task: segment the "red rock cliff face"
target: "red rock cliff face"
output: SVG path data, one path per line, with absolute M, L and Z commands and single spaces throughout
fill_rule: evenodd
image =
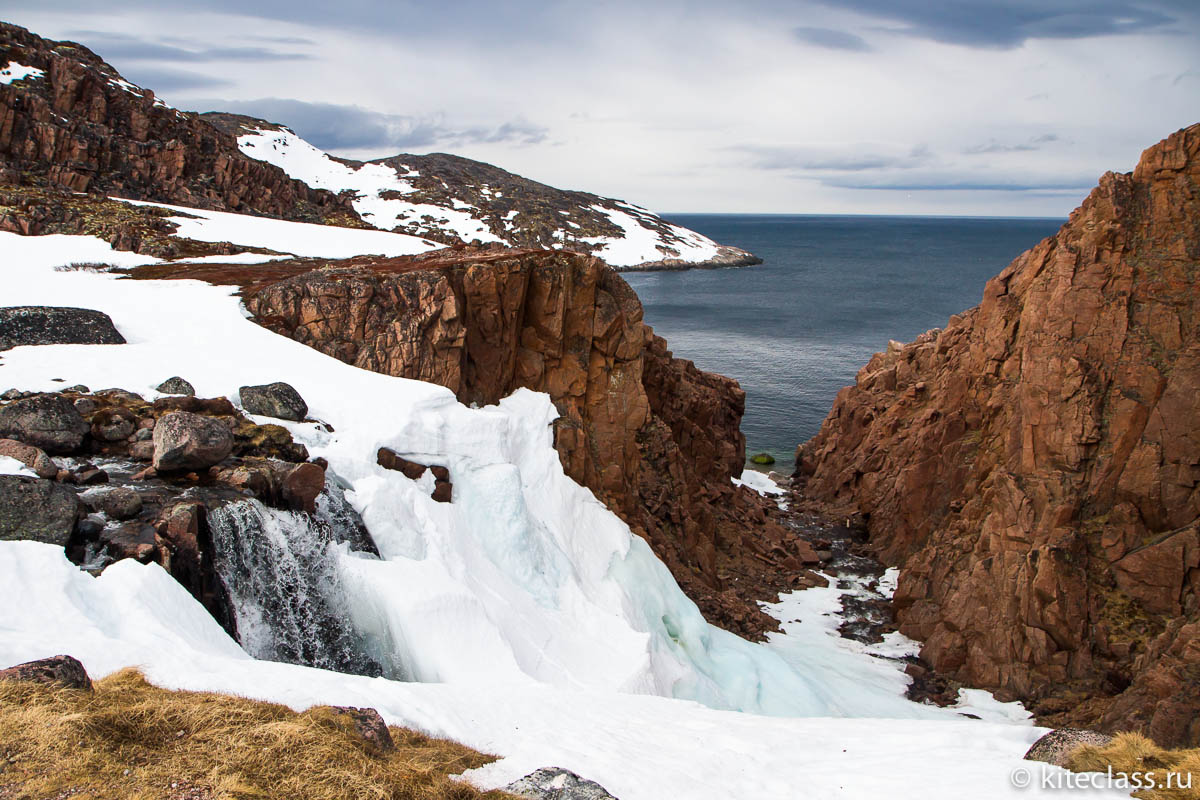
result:
M 745 396 L 735 381 L 697 370 L 691 362 L 673 358 L 664 341 L 642 322 L 641 303 L 623 279 L 597 259 L 578 254 L 544 251 L 500 251 L 473 255 L 444 251 L 430 257 L 372 263 L 351 261 L 246 290 L 246 305 L 261 324 L 342 360 L 373 371 L 437 383 L 452 389 L 464 403 L 491 404 L 521 387 L 549 393 L 562 416 L 556 423 L 556 446 L 567 474 L 590 489 L 644 537 L 710 619 L 740 633 L 755 634 L 770 626 L 754 602 L 774 593 L 759 580 L 726 581 L 729 574 L 747 571 L 785 575 L 799 571 L 799 562 L 788 561 L 791 537 L 767 517 L 769 506 L 751 492 L 730 485 L 744 464 L 744 438 L 739 429 Z
M 82 45 L 47 41 L 17 26 L 0 22 L 0 66 L 10 61 L 42 70 L 45 75 L 0 86 L 0 183 L 39 182 L 80 192 L 100 192 L 124 197 L 315 222 L 336 221 L 342 224 L 361 224 L 347 200 L 291 179 L 279 168 L 244 157 L 237 149 L 235 139 L 195 115 L 177 111 L 156 100 L 153 93 L 124 82 L 114 69 Z
M 838 508 L 866 513 L 873 543 L 886 561 L 903 567 L 895 600 L 901 631 L 925 642 L 922 654 L 936 669 L 957 679 L 1026 699 L 1045 717 L 1115 729 L 1138 728 L 1167 744 L 1200 743 L 1200 525 L 1200 126 L 1192 126 L 1146 151 L 1133 174 L 1107 174 L 1059 233 L 1023 254 L 986 286 L 982 304 L 906 346 L 893 344 L 859 372 L 855 386 L 844 389 L 818 435 L 798 451 L 798 475 L 807 476 L 807 492 Z

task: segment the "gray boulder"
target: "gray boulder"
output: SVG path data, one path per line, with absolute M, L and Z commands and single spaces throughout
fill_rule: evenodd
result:
M 219 463 L 231 454 L 234 438 L 228 426 L 220 420 L 184 411 L 176 411 L 161 417 L 154 428 L 153 439 L 154 448 L 153 467 L 159 471 L 187 471 L 204 469 Z
M 156 387 L 157 391 L 171 395 L 176 395 L 195 396 L 195 390 L 192 384 L 188 381 L 178 376 L 175 376 L 168 379 Z
M 53 478 L 57 476 L 58 466 L 44 451 L 37 447 L 12 439 L 0 439 L 0 456 L 6 456 L 18 460 L 42 478 Z
M 80 496 L 81 501 L 89 510 L 106 514 L 110 518 L 116 520 L 125 520 L 133 518 L 141 512 L 143 505 L 140 495 L 132 489 L 119 486 L 99 486 L 84 491 Z
M 1035 742 L 1024 756 L 1025 760 L 1039 761 L 1066 768 L 1070 752 L 1082 745 L 1091 745 L 1102 747 L 1110 743 L 1113 737 L 1102 733 L 1081 729 L 1064 728 L 1054 730 L 1044 735 Z
M 504 787 L 504 791 L 523 797 L 539 800 L 618 800 L 598 784 L 583 778 L 568 770 L 554 767 L 540 769 Z
M 27 681 L 42 683 L 58 683 L 70 688 L 92 691 L 92 684 L 84 666 L 76 658 L 66 655 L 59 655 L 53 657 L 22 663 L 0 671 L 0 680 Z
M 26 306 L 0 308 L 0 351 L 24 345 L 77 344 L 125 344 L 126 340 L 117 330 L 109 316 L 96 310 L 67 307 Z
M 83 516 L 80 502 L 74 491 L 56 482 L 23 476 L 0 475 L 0 541 L 28 540 L 63 546 L 67 544 L 78 520 Z
M 14 401 L 0 409 L 0 437 L 13 439 L 38 447 L 51 454 L 69 454 L 79 449 L 90 427 L 70 400 L 60 395 L 42 394 Z
M 268 385 L 248 386 L 240 387 L 239 393 L 241 402 L 246 412 L 253 414 L 294 421 L 304 421 L 308 412 L 307 404 L 291 385 L 281 382 L 277 382 Z

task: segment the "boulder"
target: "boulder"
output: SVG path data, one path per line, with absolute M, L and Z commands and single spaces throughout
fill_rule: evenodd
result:
M 291 468 L 284 478 L 282 488 L 283 498 L 293 510 L 304 511 L 311 514 L 316 512 L 316 498 L 323 491 L 325 484 L 325 471 L 317 464 L 306 462 L 297 465 Z
M 110 518 L 116 520 L 125 520 L 133 518 L 141 512 L 143 505 L 140 495 L 135 491 L 126 487 L 112 486 L 90 488 L 80 495 L 80 499 L 86 507 L 92 511 L 106 514 Z
M 86 670 L 80 661 L 68 655 L 59 655 L 53 657 L 22 663 L 0 671 L 0 680 L 27 681 L 43 683 L 58 683 L 69 688 L 91 691 L 92 685 Z
M 162 393 L 170 395 L 176 395 L 195 396 L 195 390 L 192 384 L 179 376 L 175 376 L 168 379 L 157 386 L 156 390 Z
M 16 459 L 33 471 L 41 478 L 52 479 L 57 475 L 58 467 L 52 459 L 40 448 L 11 439 L 0 439 L 0 456 L 5 456 Z
M 153 435 L 154 450 L 153 467 L 158 471 L 182 471 L 206 469 L 219 463 L 231 454 L 233 446 L 233 435 L 229 427 L 220 420 L 183 411 L 176 411 L 167 414 L 158 420 Z
M 332 706 L 331 710 L 335 716 L 343 718 L 351 723 L 353 731 L 370 749 L 380 753 L 387 753 L 395 750 L 395 745 L 386 723 L 378 712 L 373 708 L 367 708 Z
M 377 463 L 387 469 L 399 471 L 411 480 L 416 480 L 424 474 L 427 466 L 406 459 L 388 448 L 380 448 L 377 453 Z
M 19 307 L 0 308 L 0 351 L 24 345 L 79 344 L 125 344 L 127 340 L 117 331 L 109 315 L 95 310 L 65 307 L 25 306 Z
M 1024 755 L 1025 760 L 1045 762 L 1057 766 L 1066 768 L 1071 752 L 1082 745 L 1090 745 L 1102 747 L 1110 743 L 1114 737 L 1105 734 L 1089 730 L 1066 728 L 1051 731 L 1037 740 Z
M 42 394 L 13 401 L 0 409 L 0 437 L 14 439 L 40 448 L 51 454 L 69 454 L 78 450 L 90 428 L 70 400 L 60 395 Z
M 131 558 L 142 563 L 149 563 L 153 561 L 166 562 L 165 547 L 157 535 L 156 529 L 144 523 L 134 520 L 115 526 L 103 528 L 98 538 L 104 549 L 104 553 L 114 561 Z
M 80 501 L 73 490 L 52 481 L 15 475 L 0 475 L 0 541 L 28 540 L 63 546 L 67 544 L 78 520 L 83 516 Z
M 432 466 L 430 469 L 435 478 L 435 486 L 431 496 L 437 502 L 448 503 L 452 501 L 453 491 L 453 487 L 448 469 L 441 466 Z
M 598 784 L 563 768 L 547 767 L 538 770 L 504 787 L 504 791 L 526 798 L 537 800 L 618 800 L 614 796 Z
M 240 387 L 239 393 L 242 405 L 247 413 L 294 421 L 302 421 L 307 417 L 308 407 L 304 400 L 290 384 L 277 382 L 272 384 Z
M 138 424 L 138 418 L 128 409 L 121 407 L 104 408 L 95 414 L 91 421 L 91 433 L 94 439 L 104 442 L 115 442 L 125 440 L 133 434 Z

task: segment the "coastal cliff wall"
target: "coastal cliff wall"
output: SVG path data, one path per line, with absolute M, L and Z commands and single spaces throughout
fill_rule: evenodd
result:
M 154 97 L 154 93 L 124 81 L 109 65 L 80 44 L 49 41 L 15 25 L 0 22 L 0 63 L 15 62 L 45 74 L 17 85 L 0 85 L 0 184 L 34 183 L 65 188 L 75 192 L 90 192 L 211 209 L 260 214 L 293 220 L 363 226 L 347 199 L 293 180 L 277 167 L 245 157 L 238 149 L 235 139 L 194 114 L 177 111 Z
M 859 372 L 854 386 L 843 389 L 819 433 L 796 453 L 806 493 L 839 511 L 865 514 L 874 548 L 887 563 L 903 567 L 894 601 L 901 631 L 924 642 L 922 657 L 944 675 L 1029 701 L 1043 720 L 1144 731 L 1165 744 L 1200 743 L 1200 184 L 1200 130 L 1197 124 L 1146 150 L 1133 174 L 1107 174 L 1058 233 L 1020 256 L 986 286 L 982 304 L 906 345 L 893 343 Z
M 775 584 L 802 570 L 790 534 L 770 518 L 774 505 L 731 483 L 744 465 L 744 437 L 739 429 L 745 395 L 735 381 L 698 370 L 691 362 L 674 358 L 663 341 L 642 320 L 642 306 L 629 284 L 597 258 L 565 252 L 499 250 L 477 252 L 445 250 L 425 257 L 386 260 L 356 259 L 244 289 L 246 306 L 260 324 L 339 359 L 368 370 L 436 383 L 452 389 L 463 403 L 492 404 L 521 387 L 549 393 L 561 415 L 556 424 L 555 443 L 566 474 L 590 489 L 648 542 L 710 621 L 751 637 L 773 626 L 755 602 L 773 596 Z

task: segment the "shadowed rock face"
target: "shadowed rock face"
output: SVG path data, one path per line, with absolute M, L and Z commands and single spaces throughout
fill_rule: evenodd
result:
M 1200 126 L 1191 126 L 1146 151 L 1133 174 L 1107 174 L 1059 233 L 1020 256 L 986 286 L 982 303 L 908 345 L 893 343 L 858 373 L 855 386 L 843 389 L 817 437 L 798 449 L 798 474 L 807 477 L 807 492 L 836 509 L 866 513 L 874 546 L 886 561 L 903 567 L 895 601 L 901 631 L 924 641 L 923 657 L 948 676 L 1029 700 L 1043 719 L 1116 729 L 1139 728 L 1165 744 L 1200 743 L 1200 526 L 1200 137 Z
M 12 61 L 42 70 L 45 75 L 0 87 L 0 183 L 37 182 L 81 192 L 101 192 L 125 197 L 316 222 L 336 220 L 344 224 L 361 224 L 347 200 L 292 180 L 279 168 L 242 156 L 234 139 L 194 114 L 179 112 L 156 100 L 153 93 L 124 82 L 113 68 L 80 44 L 48 41 L 14 25 L 0 22 L 0 63 Z
M 664 341 L 643 323 L 640 301 L 622 278 L 594 258 L 559 251 L 446 251 L 421 259 L 353 260 L 246 290 L 246 306 L 263 325 L 346 362 L 373 371 L 436 383 L 452 389 L 463 403 L 492 404 L 521 387 L 549 393 L 560 413 L 554 439 L 566 473 L 587 487 L 643 536 L 709 618 L 738 632 L 755 635 L 772 624 L 753 602 L 774 595 L 762 582 L 747 578 L 727 587 L 722 577 L 736 567 L 786 580 L 786 546 L 771 546 L 792 538 L 767 517 L 764 500 L 729 483 L 743 469 L 744 439 L 739 429 L 745 396 L 735 381 L 697 370 L 691 362 L 673 358 Z

